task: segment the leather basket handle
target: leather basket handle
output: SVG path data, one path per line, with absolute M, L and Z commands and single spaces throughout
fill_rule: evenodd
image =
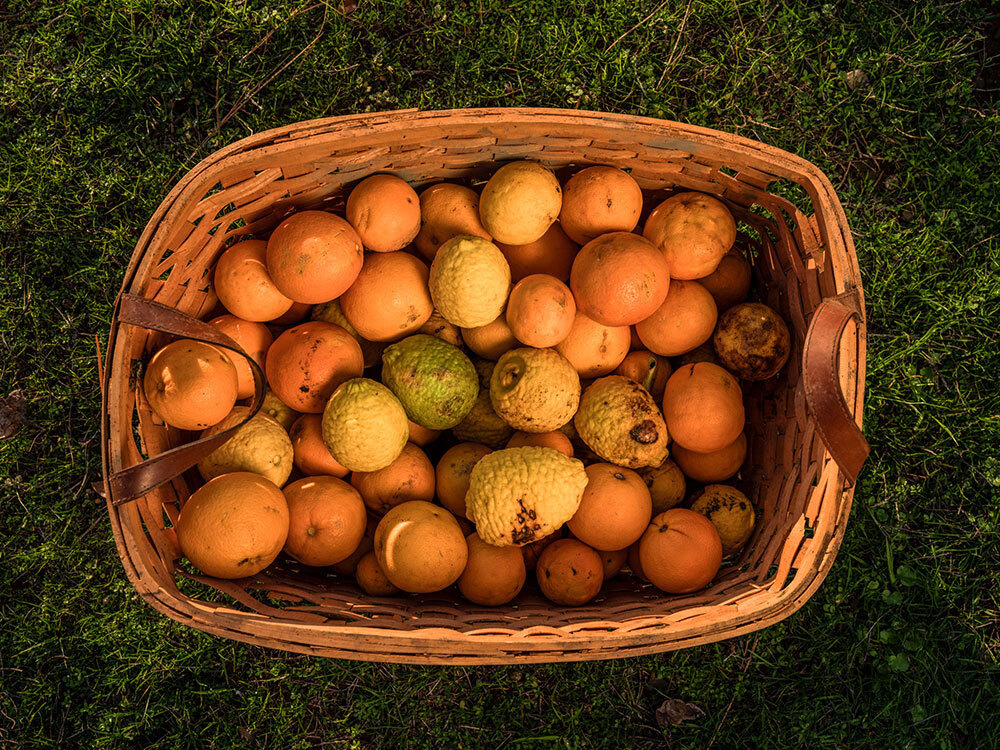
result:
M 120 298 L 118 321 L 125 323 L 221 347 L 243 356 L 250 365 L 254 381 L 254 393 L 248 417 L 240 423 L 213 436 L 198 439 L 166 451 L 132 466 L 110 474 L 106 479 L 105 485 L 111 504 L 117 506 L 133 501 L 180 475 L 227 441 L 258 413 L 263 403 L 265 391 L 265 380 L 263 370 L 233 339 L 215 327 L 163 304 L 137 295 L 123 293 Z M 107 389 L 108 383 L 102 380 L 102 387 Z
M 803 380 L 807 410 L 816 420 L 817 430 L 824 444 L 848 481 L 848 487 L 853 485 L 870 452 L 870 446 L 849 410 L 841 389 L 839 380 L 838 357 L 839 345 L 846 326 L 853 319 L 861 320 L 862 313 L 857 292 L 849 291 L 837 296 L 824 299 L 812 314 L 804 344 L 803 361 Z

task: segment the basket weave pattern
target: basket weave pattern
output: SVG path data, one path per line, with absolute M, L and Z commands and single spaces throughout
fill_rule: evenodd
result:
M 702 191 L 723 199 L 741 225 L 741 244 L 751 252 L 758 298 L 777 309 L 788 322 L 794 344 L 788 366 L 777 379 L 745 387 L 749 449 L 740 484 L 759 509 L 758 525 L 740 560 L 722 571 L 711 587 L 693 595 L 666 597 L 631 576 L 610 580 L 596 600 L 582 607 L 561 609 L 529 591 L 504 607 L 478 607 L 450 592 L 390 598 L 369 597 L 350 581 L 280 562 L 253 579 L 225 582 L 180 571 L 168 528 L 199 480 L 188 471 L 134 502 L 118 505 L 108 492 L 108 508 L 117 545 L 129 579 L 149 604 L 176 620 L 220 636 L 303 653 L 378 661 L 463 664 L 602 659 L 670 650 L 747 633 L 787 617 L 811 596 L 830 568 L 843 535 L 854 493 L 823 442 L 822 428 L 808 410 L 802 375 L 802 354 L 811 315 L 824 299 L 852 291 L 861 302 L 860 274 L 846 219 L 827 178 L 807 161 L 765 145 L 723 133 L 669 122 L 621 115 L 542 109 L 486 109 L 439 112 L 407 111 L 310 121 L 253 136 L 214 153 L 185 176 L 159 207 L 139 240 L 122 288 L 201 318 L 217 303 L 209 283 L 214 262 L 229 243 L 249 235 L 266 236 L 291 209 L 318 208 L 341 211 L 347 190 L 371 172 L 392 172 L 417 187 L 442 179 L 467 183 L 489 176 L 498 162 L 531 158 L 558 171 L 595 163 L 628 168 L 652 205 L 674 188 Z M 191 438 L 162 424 L 143 398 L 139 368 L 167 337 L 114 320 L 104 374 L 104 456 L 106 476 Z M 865 324 L 860 320 L 842 336 L 837 377 L 851 418 L 859 425 L 864 386 Z M 813 205 L 808 214 L 770 190 L 777 181 L 801 186 Z

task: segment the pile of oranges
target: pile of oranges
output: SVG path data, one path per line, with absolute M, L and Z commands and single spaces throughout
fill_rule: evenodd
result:
M 210 435 L 245 422 L 228 442 L 198 464 L 206 483 L 185 502 L 175 529 L 179 553 L 205 574 L 226 578 L 252 577 L 282 556 L 353 579 L 370 595 L 435 592 L 453 585 L 471 602 L 494 607 L 516 598 L 532 571 L 542 594 L 560 605 L 581 605 L 598 595 L 605 580 L 627 571 L 669 593 L 694 592 L 713 581 L 725 556 L 737 553 L 752 535 L 756 513 L 748 497 L 727 482 L 737 475 L 747 456 L 742 381 L 764 380 L 780 372 L 790 351 L 788 328 L 774 309 L 747 300 L 751 285 L 750 259 L 736 245 L 737 225 L 725 203 L 699 192 L 676 192 L 645 212 L 643 190 L 627 172 L 610 166 L 587 166 L 562 183 L 544 165 L 526 161 L 504 165 L 481 189 L 443 182 L 417 192 L 400 177 L 378 173 L 350 190 L 343 217 L 322 209 L 291 212 L 266 238 L 246 238 L 227 247 L 215 263 L 212 290 L 219 300 L 208 322 L 231 337 L 266 373 L 268 390 L 262 412 L 250 417 L 253 376 L 245 358 L 208 344 L 180 338 L 159 349 L 145 366 L 144 395 L 157 417 L 176 429 Z M 423 370 L 385 376 L 382 353 L 397 342 L 433 358 Z

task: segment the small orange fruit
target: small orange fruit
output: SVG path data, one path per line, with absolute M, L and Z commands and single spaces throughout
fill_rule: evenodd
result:
M 267 352 L 273 341 L 273 337 L 267 326 L 262 323 L 244 320 L 228 313 L 213 319 L 208 323 L 232 338 L 263 370 Z M 220 347 L 221 351 L 230 359 L 236 369 L 238 386 L 238 399 L 248 398 L 254 394 L 254 381 L 251 367 L 245 357 Z
M 581 541 L 599 551 L 608 551 L 624 549 L 640 538 L 648 525 L 652 514 L 650 493 L 641 477 L 634 471 L 608 463 L 598 463 L 587 466 L 585 470 L 589 481 L 584 491 L 580 505 L 574 516 L 566 523 L 570 531 Z
M 473 603 L 485 606 L 499 606 L 512 600 L 520 591 L 526 579 L 526 571 L 523 557 L 519 548 L 511 546 L 501 547 L 490 545 L 483 541 L 476 532 L 466 537 L 468 549 L 468 561 L 464 570 L 458 581 L 458 586 L 463 596 Z
M 506 448 L 537 446 L 553 448 L 572 458 L 574 454 L 573 446 L 568 436 L 560 430 L 540 433 L 529 433 L 521 431 L 516 432 L 507 443 Z
M 465 186 L 449 183 L 439 183 L 425 188 L 420 194 L 419 199 L 421 218 L 421 228 L 414 241 L 418 250 L 427 260 L 432 261 L 439 247 L 448 240 L 459 235 L 469 235 L 482 237 L 488 240 L 493 239 L 482 225 L 479 215 L 479 196 L 475 191 Z
M 365 178 L 351 190 L 346 202 L 346 218 L 354 228 L 366 248 L 375 252 L 388 252 L 402 249 L 412 242 L 420 230 L 421 217 L 420 202 L 416 192 L 403 180 L 391 174 L 376 174 Z
M 351 225 L 344 219 L 324 211 L 307 210 L 295 213 L 282 221 L 272 233 L 267 244 L 267 269 L 276 286 L 284 295 L 297 302 L 311 304 L 326 302 L 338 297 L 352 285 L 362 267 L 363 250 L 360 238 Z
M 638 541 L 630 546 L 627 551 L 627 561 L 629 569 L 641 580 L 648 583 L 649 579 L 642 570 L 642 566 L 639 554 L 640 542 Z
M 661 400 L 666 383 L 673 371 L 668 360 L 644 349 L 638 349 L 628 354 L 614 372 L 630 379 L 642 385 L 658 403 Z
M 374 549 L 380 566 L 390 581 L 399 588 L 410 593 L 430 593 L 446 588 L 459 578 L 467 563 L 468 549 L 464 534 L 454 517 L 445 508 L 421 501 L 409 501 L 392 508 L 382 519 L 376 529 Z
M 584 169 L 572 176 L 565 184 L 560 219 L 566 233 L 575 243 L 584 244 L 603 234 L 618 231 L 630 232 L 637 226 L 643 203 L 642 192 L 635 179 L 621 169 L 608 166 L 592 166 Z
M 743 253 L 731 249 L 721 260 L 715 270 L 709 275 L 699 279 L 699 283 L 713 296 L 720 314 L 737 304 L 746 300 L 751 286 L 751 268 Z
M 294 302 L 278 289 L 267 270 L 266 261 L 267 242 L 260 240 L 246 240 L 235 244 L 222 253 L 216 264 L 213 280 L 215 292 L 226 310 L 242 319 L 257 322 L 270 321 L 280 317 L 289 310 Z
M 581 311 L 577 310 L 572 326 L 567 336 L 554 347 L 577 369 L 581 378 L 594 378 L 606 375 L 615 370 L 627 355 L 630 347 L 630 328 L 626 326 L 607 326 L 594 320 Z
M 604 566 L 604 580 L 606 581 L 615 576 L 620 572 L 627 562 L 629 550 L 625 549 L 610 551 L 605 551 L 599 552 Z
M 277 486 L 258 474 L 247 472 L 233 472 L 212 479 L 192 494 L 182 508 L 176 527 L 178 542 L 185 557 L 206 575 L 229 579 L 253 576 L 272 563 L 283 547 L 289 530 L 289 511 L 285 497 Z
M 706 586 L 716 575 L 721 565 L 722 557 L 722 543 L 718 531 L 708 519 L 696 512 L 682 508 L 674 508 L 655 516 L 639 542 L 639 558 L 642 571 L 654 585 L 667 593 L 679 594 L 696 591 Z
M 509 296 L 506 312 L 506 320 L 514 336 L 525 345 L 537 348 L 554 347 L 570 333 L 576 312 L 576 305 L 570 290 L 565 284 L 554 277 L 543 274 L 534 274 L 524 278 L 515 285 Z
M 604 581 L 604 566 L 599 553 L 576 539 L 559 539 L 545 548 L 537 560 L 536 576 L 540 589 L 545 597 L 557 604 L 568 606 L 577 606 L 587 603 L 597 595 Z
M 731 374 L 719 366 L 705 362 L 680 367 L 668 381 L 664 392 L 663 411 L 669 433 L 677 445 L 699 453 L 710 453 L 721 449 L 737 440 L 745 425 L 745 412 L 739 383 Z
M 430 317 L 434 310 L 428 286 L 428 268 L 419 258 L 404 252 L 366 255 L 362 269 L 355 282 L 340 298 L 341 308 L 345 316 L 361 337 L 371 341 L 394 341 L 416 332 Z
M 409 426 L 409 441 L 419 446 L 423 447 L 437 440 L 441 434 L 441 430 L 432 430 L 417 424 L 411 420 L 408 420 Z
M 180 339 L 164 346 L 148 362 L 144 377 L 144 390 L 146 398 L 155 413 L 168 425 L 185 430 L 201 430 L 218 423 L 229 414 L 236 402 L 238 391 L 238 374 L 230 359 L 216 347 L 188 339 Z
M 711 338 L 718 316 L 713 296 L 696 281 L 673 280 L 663 304 L 648 317 L 634 325 L 640 339 L 649 350 L 663 356 L 678 356 L 694 349 Z
M 372 472 L 353 472 L 351 476 L 351 484 L 358 490 L 369 509 L 378 514 L 383 514 L 392 508 L 407 501 L 418 500 L 429 502 L 434 498 L 435 476 L 434 467 L 421 449 L 411 442 L 407 442 L 399 456 L 386 467 Z
M 676 462 L 668 458 L 660 466 L 643 468 L 638 471 L 650 492 L 654 515 L 679 505 L 684 499 L 686 492 L 686 483 L 684 475 Z M 675 445 L 671 451 L 674 456 L 680 447 Z
M 399 593 L 400 589 L 391 583 L 379 564 L 374 551 L 369 551 L 360 558 L 356 565 L 355 576 L 358 584 L 369 596 L 389 596 Z
M 557 221 L 536 241 L 522 245 L 507 245 L 499 242 L 495 243 L 508 260 L 512 280 L 516 282 L 530 275 L 540 273 L 550 275 L 563 281 L 569 280 L 573 260 L 580 247 L 570 239 Z
M 322 412 L 331 394 L 343 382 L 362 375 L 364 367 L 363 354 L 357 340 L 340 326 L 319 321 L 310 321 L 286 330 L 275 340 L 268 352 L 265 369 L 269 385 L 279 399 L 289 407 L 299 412 L 310 413 Z
M 449 448 L 441 457 L 436 468 L 436 484 L 438 498 L 444 507 L 460 518 L 466 518 L 465 497 L 469 487 L 471 473 L 477 461 L 493 451 L 486 446 L 478 443 L 464 442 Z
M 571 272 L 570 283 L 578 308 L 591 318 L 604 325 L 617 326 L 631 325 L 647 318 L 662 304 L 667 294 L 670 281 L 669 269 L 662 253 L 649 241 L 637 235 L 625 232 L 615 232 L 600 236 L 583 247 L 575 258 Z
M 350 472 L 333 457 L 323 440 L 321 427 L 322 417 L 318 414 L 304 414 L 293 423 L 289 430 L 289 436 L 292 442 L 294 463 L 305 476 L 328 475 L 340 478 L 344 477 Z
M 712 273 L 716 269 L 724 255 L 732 248 L 736 235 L 735 220 L 726 205 L 714 197 L 699 192 L 683 192 L 670 197 L 653 209 L 646 221 L 642 234 L 662 251 L 669 266 L 671 278 L 689 280 L 702 278 Z
M 480 327 L 460 329 L 464 343 L 476 354 L 485 359 L 495 361 L 504 353 L 521 345 L 516 338 L 507 322 L 505 313 L 501 313 L 494 321 Z
M 331 476 L 315 476 L 301 479 L 286 486 L 283 491 L 288 504 L 289 528 L 285 551 L 298 561 L 311 566 L 327 566 L 346 560 L 358 546 L 363 538 L 367 522 L 365 507 L 358 492 L 344 481 Z
M 675 461 L 687 477 L 699 482 L 709 483 L 723 481 L 735 475 L 741 468 L 746 457 L 748 445 L 745 433 L 740 433 L 739 437 L 732 443 L 716 451 L 708 453 L 698 453 L 687 449 L 679 445 L 675 445 L 672 454 Z

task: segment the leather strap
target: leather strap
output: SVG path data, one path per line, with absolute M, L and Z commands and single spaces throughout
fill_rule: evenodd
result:
M 123 293 L 119 300 L 118 321 L 125 323 L 221 347 L 244 356 L 250 365 L 254 380 L 254 394 L 247 419 L 217 434 L 176 447 L 110 475 L 106 483 L 112 505 L 119 506 L 137 499 L 181 474 L 224 443 L 257 414 L 263 403 L 265 391 L 265 380 L 263 370 L 234 340 L 215 327 L 168 306 L 137 295 Z
M 824 444 L 851 486 L 855 483 L 858 475 L 870 452 L 870 447 L 849 410 L 840 387 L 838 361 L 839 344 L 847 324 L 853 319 L 862 320 L 862 314 L 857 293 L 850 291 L 840 295 L 824 299 L 812 314 L 804 345 L 803 362 L 803 377 L 806 405 L 809 412 L 816 421 L 816 428 Z

